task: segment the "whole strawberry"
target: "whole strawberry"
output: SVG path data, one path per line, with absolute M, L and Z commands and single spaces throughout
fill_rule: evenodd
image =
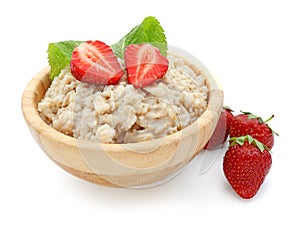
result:
M 264 181 L 266 176 L 271 168 L 272 163 L 272 159 L 270 153 L 266 150 L 264 145 L 260 142 L 253 138 L 249 135 L 245 136 L 239 137 L 238 138 L 234 137 L 230 139 L 231 143 L 229 148 L 224 157 L 223 162 L 223 170 L 226 177 L 232 187 L 238 195 L 245 199 L 252 198 L 257 192 Z
M 273 115 L 268 119 L 265 121 L 262 120 L 262 118 L 252 114 L 248 112 L 243 112 L 243 114 L 239 114 L 235 116 L 230 128 L 230 136 L 233 137 L 237 137 L 241 136 L 250 135 L 265 145 L 269 150 L 273 147 L 274 143 L 274 134 L 279 135 L 273 131 L 267 124 L 268 121 L 272 119 L 275 116 Z
M 205 144 L 204 149 L 212 150 L 218 148 L 222 146 L 227 139 L 229 132 L 230 126 L 233 121 L 234 117 L 230 108 L 226 107 L 224 107 L 220 115 L 219 120 L 213 133 L 210 139 L 206 145 Z

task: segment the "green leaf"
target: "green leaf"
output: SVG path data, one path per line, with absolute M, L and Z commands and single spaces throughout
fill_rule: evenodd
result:
M 254 140 L 252 136 L 248 135 L 246 136 L 248 140 L 249 145 L 250 143 L 251 145 Z
M 73 41 L 69 40 L 71 41 L 65 41 L 54 43 L 49 43 L 47 53 L 48 51 L 48 60 L 49 64 L 51 67 L 50 77 L 49 77 L 51 81 L 57 76 L 58 76 L 62 69 L 63 69 L 70 64 L 71 59 L 74 48 L 78 46 L 81 42 L 82 41 Z
M 255 144 L 259 149 L 262 153 L 265 149 L 266 149 L 264 145 L 260 142 L 258 140 L 254 139 L 255 143 Z
M 244 144 L 245 138 L 243 135 L 242 137 L 238 137 L 236 140 L 236 144 L 237 143 L 242 146 Z
M 232 137 L 228 140 L 231 142 L 236 140 L 238 138 L 236 137 Z
M 167 56 L 167 43 L 163 28 L 161 26 L 159 22 L 155 17 L 149 16 L 144 19 L 142 23 L 134 28 L 119 41 L 111 46 L 114 52 L 118 57 L 123 59 L 125 47 L 129 45 L 134 44 L 149 43 L 158 48 L 163 56 Z

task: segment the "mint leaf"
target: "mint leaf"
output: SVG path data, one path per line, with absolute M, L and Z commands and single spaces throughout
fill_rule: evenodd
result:
M 57 76 L 58 76 L 62 69 L 63 69 L 68 65 L 70 64 L 71 59 L 74 48 L 78 46 L 81 42 L 82 41 L 73 41 L 69 40 L 71 41 L 65 41 L 54 43 L 49 43 L 47 53 L 48 51 L 48 60 L 49 64 L 51 67 L 50 77 L 49 77 L 51 81 Z
M 129 45 L 134 44 L 149 43 L 158 48 L 163 56 L 167 56 L 167 43 L 163 28 L 161 26 L 159 22 L 155 17 L 149 16 L 144 19 L 142 23 L 134 28 L 118 42 L 117 43 L 112 45 L 111 48 L 112 48 L 114 52 L 118 57 L 123 59 L 125 47 Z

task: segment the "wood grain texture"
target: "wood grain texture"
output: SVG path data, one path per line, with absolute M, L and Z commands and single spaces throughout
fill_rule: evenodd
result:
M 35 140 L 47 155 L 59 166 L 68 172 L 82 179 L 105 186 L 130 187 L 145 185 L 157 182 L 175 173 L 187 164 L 194 157 L 200 152 L 212 134 L 218 120 L 223 104 L 223 93 L 214 79 L 204 67 L 200 67 L 200 71 L 204 74 L 209 90 L 209 95 L 208 106 L 206 110 L 198 120 L 181 131 L 159 139 L 133 144 L 107 144 L 93 143 L 86 141 L 79 141 L 74 138 L 63 134 L 53 129 L 42 120 L 37 111 L 37 104 L 43 97 L 50 84 L 49 77 L 50 68 L 46 67 L 35 76 L 28 84 L 23 94 L 22 101 L 22 109 L 25 120 Z

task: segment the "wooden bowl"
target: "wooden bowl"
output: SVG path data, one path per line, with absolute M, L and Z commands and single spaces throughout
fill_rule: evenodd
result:
M 49 157 L 53 161 L 59 166 L 70 173 L 85 180 L 102 185 L 109 186 L 127 187 L 146 186 L 154 183 L 158 183 L 173 175 L 185 166 L 195 156 L 200 152 L 211 136 L 219 117 L 223 104 L 223 93 L 215 79 L 197 59 L 184 51 L 174 47 L 171 47 L 169 52 L 182 57 L 189 62 L 192 68 L 204 76 L 209 89 L 208 106 L 204 113 L 192 124 L 180 131 L 162 138 L 138 143 L 128 144 L 106 144 L 92 143 L 88 141 L 80 141 L 57 131 L 45 123 L 41 118 L 37 110 L 37 105 L 43 97 L 50 84 L 49 77 L 50 67 L 47 67 L 40 71 L 28 84 L 23 94 L 22 101 L 22 108 L 24 117 L 29 128 L 35 140 Z

